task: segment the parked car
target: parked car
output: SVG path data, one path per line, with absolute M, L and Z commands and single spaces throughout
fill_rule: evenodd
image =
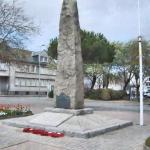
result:
M 144 92 L 144 97 L 150 97 L 150 91 L 146 91 L 148 92 Z

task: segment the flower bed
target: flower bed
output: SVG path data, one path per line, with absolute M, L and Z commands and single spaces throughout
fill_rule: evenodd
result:
M 0 104 L 0 119 L 5 119 L 9 118 L 20 117 L 24 116 L 33 115 L 32 111 L 30 109 L 30 105 L 26 105 L 18 104 L 14 105 L 4 104 Z

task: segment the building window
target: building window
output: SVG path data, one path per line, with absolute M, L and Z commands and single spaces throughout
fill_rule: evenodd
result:
M 41 56 L 40 58 L 40 62 L 47 62 L 48 61 L 47 57 Z
M 15 91 L 15 95 L 18 95 L 20 93 L 17 91 Z
M 38 81 L 39 80 L 35 79 L 35 86 L 38 86 Z
M 26 95 L 29 95 L 29 92 L 27 90 Z
M 146 86 L 150 86 L 150 83 L 146 83 Z
M 46 80 L 44 80 L 44 85 L 47 86 L 48 84 Z
M 32 86 L 35 87 L 36 85 L 36 80 L 34 79 L 32 79 Z
M 54 91 L 54 85 L 51 85 L 51 90 Z
M 29 79 L 27 79 L 26 84 L 26 86 L 30 86 L 30 82 Z
M 40 58 L 40 62 L 43 62 L 44 58 L 42 55 Z
M 35 72 L 35 66 L 33 65 L 31 65 L 31 71 L 32 73 Z
M 26 67 L 26 72 L 27 72 L 31 71 L 28 69 L 30 68 L 28 64 Z
M 21 79 L 21 86 L 25 86 L 25 79 Z
M 45 62 L 47 62 L 47 57 L 45 57 Z
M 16 78 L 15 80 L 15 84 L 16 86 L 20 86 L 20 83 L 19 78 Z
M 41 80 L 41 86 L 43 86 L 43 80 Z
M 3 71 L 7 71 L 8 69 L 8 68 L 7 64 L 1 63 L 0 64 L 0 70 Z

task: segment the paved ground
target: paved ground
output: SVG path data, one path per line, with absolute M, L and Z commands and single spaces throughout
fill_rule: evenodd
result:
M 112 132 L 99 136 L 89 139 L 71 138 L 66 136 L 63 138 L 59 138 L 57 139 L 49 137 L 43 137 L 35 135 L 30 134 L 22 133 L 20 129 L 13 128 L 1 125 L 0 142 L 0 148 L 6 150 L 34 150 L 32 149 L 41 150 L 142 150 L 142 146 L 144 142 L 144 141 L 150 134 L 150 126 L 146 126 L 142 128 L 136 125 L 127 128 Z
M 110 102 L 105 101 L 101 101 L 85 100 L 85 106 L 87 107 L 91 107 L 95 109 L 97 111 L 104 114 L 105 116 L 105 114 L 111 117 L 111 116 L 120 119 L 130 120 L 132 121 L 136 124 L 138 124 L 139 120 L 139 104 L 138 102 L 126 101 L 108 101 Z M 38 113 L 43 112 L 44 108 L 47 107 L 52 107 L 54 104 L 53 99 L 44 98 L 40 97 L 0 97 L 0 104 L 30 104 L 31 106 L 31 108 L 34 114 Z M 150 104 L 149 106 L 150 102 L 146 102 L 146 104 L 144 107 L 147 111 L 146 110 L 144 114 L 145 122 L 146 124 L 150 124 L 150 116 L 149 118 L 150 112 Z
M 51 107 L 55 104 L 54 103 L 53 99 L 51 99 L 40 97 L 0 97 L 0 104 L 30 104 L 34 113 L 39 113 L 43 111 L 45 107 Z M 120 111 L 118 110 L 125 111 L 133 111 L 138 112 L 139 110 L 139 103 L 134 101 L 99 101 L 89 100 L 85 100 L 85 107 L 90 107 L 94 108 L 94 109 L 99 111 L 100 110 L 115 110 Z M 150 100 L 148 102 L 147 100 L 144 106 L 144 109 L 149 112 L 150 112 Z
M 134 102 L 113 102 L 113 103 L 93 101 L 86 101 L 86 106 L 91 106 L 97 110 L 96 113 L 99 113 L 108 116 L 121 119 L 130 120 L 134 122 L 134 125 L 130 127 L 116 131 L 105 134 L 94 138 L 88 139 L 72 138 L 65 136 L 64 138 L 54 139 L 56 138 L 44 137 L 22 133 L 21 129 L 14 128 L 10 127 L 0 124 L 0 148 L 6 150 L 34 150 L 32 149 L 41 150 L 142 150 L 142 146 L 146 137 L 150 136 L 150 111 L 146 111 L 144 115 L 145 117 L 145 126 L 141 128 L 138 124 L 139 116 L 138 111 L 127 111 L 128 107 L 133 108 L 138 107 L 139 104 Z M 33 113 L 38 113 L 42 111 L 45 107 L 53 105 L 52 100 L 41 98 L 8 98 L 6 97 L 4 98 L 0 97 L 0 103 L 10 103 L 14 104 L 19 103 L 26 104 L 30 103 L 32 107 Z M 104 105 L 108 105 L 108 108 L 104 107 Z M 150 106 L 146 105 L 147 109 L 150 107 Z M 116 108 L 117 105 L 117 110 Z M 119 108 L 120 105 L 120 110 Z

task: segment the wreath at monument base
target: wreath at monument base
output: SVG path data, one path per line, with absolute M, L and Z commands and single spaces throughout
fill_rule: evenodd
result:
M 49 132 L 45 130 L 37 129 L 28 128 L 25 128 L 24 127 L 23 132 L 27 133 L 38 134 L 36 135 L 47 136 L 56 138 L 63 137 L 64 137 L 64 134 L 63 133 L 55 132 Z

